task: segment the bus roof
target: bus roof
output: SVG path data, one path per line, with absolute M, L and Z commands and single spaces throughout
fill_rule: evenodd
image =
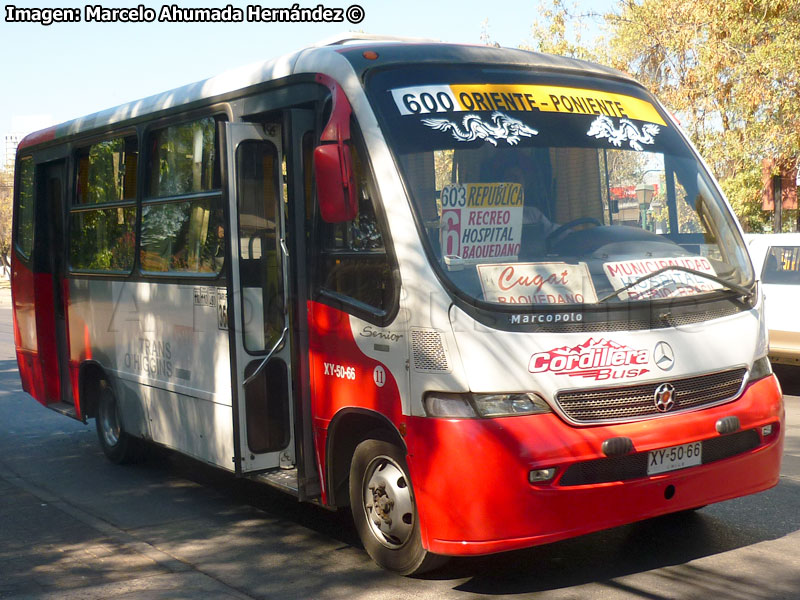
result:
M 581 60 L 523 50 L 479 45 L 449 44 L 427 40 L 365 34 L 348 34 L 324 40 L 312 46 L 272 59 L 232 69 L 216 76 L 85 116 L 29 134 L 19 143 L 18 150 L 27 149 L 59 139 L 130 121 L 177 107 L 220 99 L 226 95 L 270 81 L 296 74 L 322 72 L 323 65 L 330 64 L 331 55 L 338 55 L 348 60 L 359 76 L 370 68 L 395 64 L 445 63 L 478 64 L 494 64 L 573 73 L 633 81 L 629 76 L 617 70 Z M 366 50 L 372 50 L 380 56 L 379 62 L 363 57 Z

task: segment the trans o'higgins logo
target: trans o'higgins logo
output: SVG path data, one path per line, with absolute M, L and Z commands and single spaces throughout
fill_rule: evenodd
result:
M 635 349 L 610 340 L 589 338 L 585 343 L 574 346 L 564 346 L 547 351 L 533 354 L 529 362 L 529 372 L 534 373 L 550 372 L 559 375 L 567 375 L 575 377 L 582 377 L 599 381 L 633 378 L 647 373 L 649 369 L 640 366 L 650 363 L 650 351 Z

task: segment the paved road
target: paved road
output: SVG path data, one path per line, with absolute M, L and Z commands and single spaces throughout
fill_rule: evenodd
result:
M 360 547 L 347 515 L 305 505 L 279 493 L 166 452 L 159 452 L 143 465 L 120 467 L 109 464 L 98 449 L 93 429 L 42 408 L 20 390 L 13 353 L 9 310 L 0 306 L 0 598 L 96 599 L 123 598 L 133 600 L 249 598 L 331 598 L 368 599 L 512 597 L 629 599 L 706 598 L 753 600 L 800 598 L 800 396 L 787 396 L 788 430 L 782 480 L 776 488 L 765 493 L 712 506 L 689 516 L 661 518 L 534 549 L 488 557 L 455 560 L 445 569 L 422 578 L 399 578 L 375 567 Z M 800 377 L 791 382 L 781 373 L 787 393 L 800 393 Z M 511 518 L 524 507 L 497 507 L 501 518 Z

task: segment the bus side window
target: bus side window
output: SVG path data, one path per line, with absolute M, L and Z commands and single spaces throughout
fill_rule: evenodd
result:
M 135 135 L 101 141 L 78 151 L 75 196 L 70 212 L 70 267 L 71 271 L 129 273 L 134 263 L 136 207 L 136 175 L 138 160 L 137 141 Z
M 362 146 L 354 140 L 351 146 L 354 175 L 358 200 L 358 213 L 352 221 L 334 224 L 325 222 L 316 210 L 317 251 L 320 259 L 315 261 L 314 288 L 315 296 L 321 292 L 329 292 L 352 299 L 382 314 L 390 312 L 394 299 L 393 271 L 384 241 L 386 237 L 384 223 L 377 217 L 375 203 L 375 186 Z
M 221 272 L 223 260 L 225 231 L 219 168 L 217 156 L 216 123 L 214 116 L 168 126 L 151 132 L 149 136 L 150 152 L 148 159 L 148 184 L 142 206 L 140 256 L 142 270 L 147 273 L 200 274 L 214 276 Z
M 16 238 L 18 251 L 25 259 L 30 258 L 34 243 L 34 213 L 33 178 L 34 169 L 33 161 L 29 156 L 20 160 L 18 167 L 19 179 L 18 183 L 19 189 L 17 200 L 17 209 Z

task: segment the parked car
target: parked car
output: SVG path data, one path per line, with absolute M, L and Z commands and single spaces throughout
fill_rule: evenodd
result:
M 766 298 L 766 308 L 765 313 L 770 339 L 770 347 L 769 356 L 773 363 L 800 366 L 800 233 L 748 235 L 747 239 L 755 271 L 759 274 Z

